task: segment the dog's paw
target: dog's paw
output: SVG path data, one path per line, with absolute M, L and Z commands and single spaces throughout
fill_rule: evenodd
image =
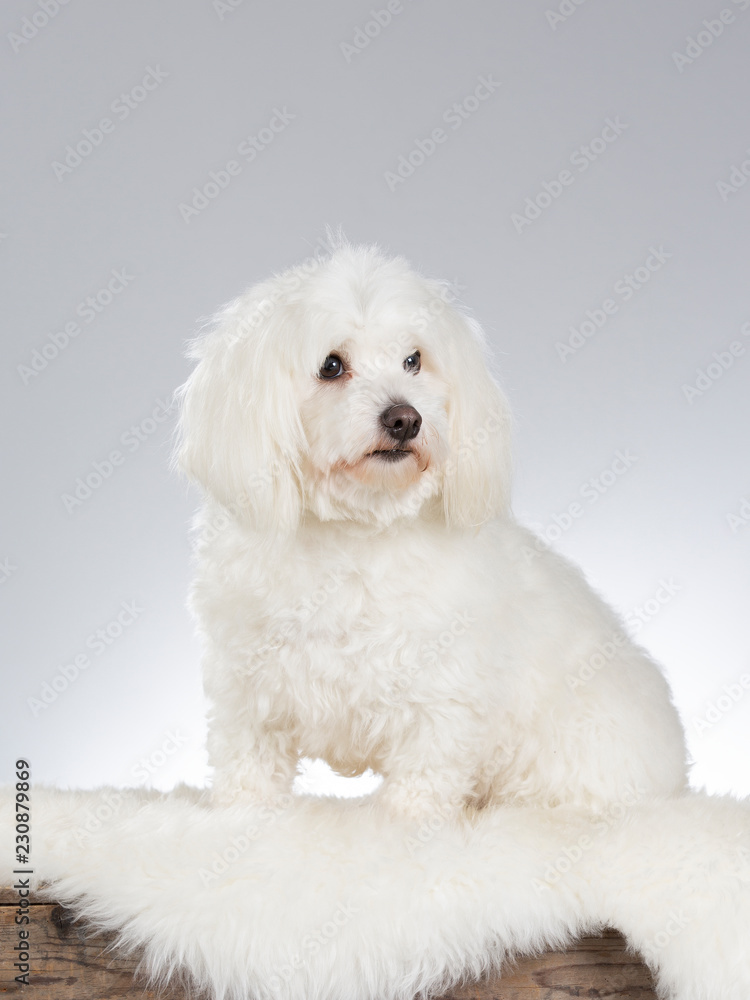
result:
M 287 807 L 291 799 L 291 794 L 271 785 L 242 783 L 236 780 L 215 780 L 211 792 L 211 804 L 221 808 L 233 806 L 256 807 L 265 807 L 277 810 Z
M 397 779 L 387 780 L 376 794 L 378 805 L 393 818 L 412 823 L 442 824 L 460 814 L 462 810 L 463 798 L 457 791 L 444 781 L 437 781 L 436 776 L 420 774 Z

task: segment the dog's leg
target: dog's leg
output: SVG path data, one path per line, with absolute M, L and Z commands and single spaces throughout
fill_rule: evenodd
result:
M 412 739 L 389 756 L 381 768 L 385 779 L 377 795 L 381 805 L 392 814 L 413 821 L 426 821 L 458 815 L 472 795 L 481 758 L 481 747 L 478 737 L 477 720 L 469 710 L 458 720 L 454 705 L 450 738 L 446 739 L 433 725 L 422 725 L 418 734 L 411 733 Z
M 432 770 L 426 770 L 420 772 L 386 779 L 378 795 L 381 805 L 392 815 L 416 822 L 423 822 L 432 819 L 444 819 L 458 815 L 469 793 L 471 782 L 447 780 L 445 773 Z
M 247 723 L 238 730 L 236 719 L 232 719 L 232 733 L 228 733 L 228 725 L 213 713 L 210 724 L 208 742 L 209 762 L 214 768 L 212 799 L 218 805 L 228 805 L 238 802 L 276 806 L 283 803 L 291 792 L 297 764 L 297 753 L 289 733 L 278 730 L 266 730 Z

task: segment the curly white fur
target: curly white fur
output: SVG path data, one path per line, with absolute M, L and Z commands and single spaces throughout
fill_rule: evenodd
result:
M 205 688 L 210 699 L 209 750 L 216 802 L 274 803 L 289 792 L 299 756 L 320 757 L 345 775 L 372 768 L 386 779 L 376 795 L 387 810 L 413 819 L 498 802 L 605 809 L 609 803 L 680 793 L 686 786 L 685 746 L 681 727 L 660 669 L 628 638 L 619 619 L 592 591 L 578 570 L 540 544 L 510 515 L 509 407 L 488 369 L 484 339 L 478 325 L 452 303 L 444 285 L 416 274 L 402 259 L 343 244 L 326 260 L 315 260 L 259 284 L 225 308 L 213 329 L 193 346 L 198 365 L 183 388 L 178 463 L 206 492 L 199 523 L 198 572 L 191 601 L 205 639 Z M 408 407 L 405 430 L 388 431 L 383 417 L 392 406 Z

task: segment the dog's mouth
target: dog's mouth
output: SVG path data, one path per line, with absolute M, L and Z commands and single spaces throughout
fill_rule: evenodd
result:
M 394 462 L 399 461 L 408 456 L 413 454 L 412 449 L 397 449 L 390 449 L 374 450 L 366 454 L 366 458 L 374 457 L 386 461 Z

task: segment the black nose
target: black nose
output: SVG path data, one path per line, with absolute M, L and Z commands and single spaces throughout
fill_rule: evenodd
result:
M 421 427 L 422 420 L 421 416 L 415 408 L 406 404 L 395 404 L 386 409 L 380 416 L 380 420 L 383 427 L 390 436 L 402 443 L 417 436 Z

